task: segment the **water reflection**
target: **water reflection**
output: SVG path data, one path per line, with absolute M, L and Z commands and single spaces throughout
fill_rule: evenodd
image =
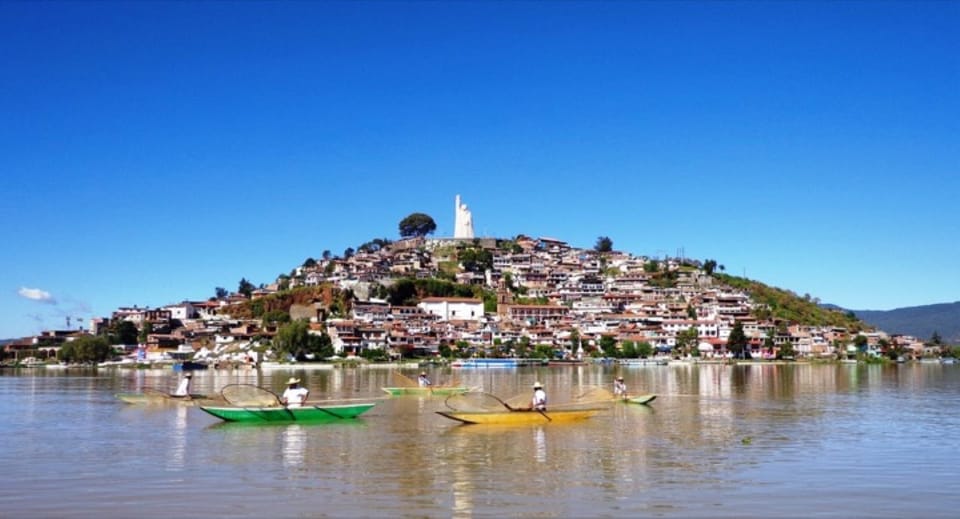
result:
M 304 426 L 296 424 L 285 427 L 281 436 L 282 440 L 282 454 L 284 466 L 288 468 L 298 468 L 303 466 L 306 443 L 306 432 Z
M 545 463 L 547 458 L 546 441 L 544 430 L 542 426 L 539 426 L 534 429 L 535 459 L 538 463 Z
M 589 366 L 461 373 L 463 384 L 482 385 L 497 395 L 527 394 L 534 379 L 549 384 L 553 398 L 579 394 L 592 385 L 608 387 L 614 375 L 623 373 L 629 387 L 659 395 L 651 406 L 619 404 L 610 411 L 579 423 L 529 426 L 461 426 L 434 413 L 445 408 L 443 398 L 415 397 L 385 399 L 359 421 L 326 425 L 223 424 L 195 408 L 175 406 L 128 406 L 115 401 L 112 393 L 138 387 L 172 387 L 176 373 L 145 370 L 26 376 L 0 372 L 0 432 L 11 439 L 4 467 L 6 487 L 0 495 L 0 509 L 12 517 L 141 516 L 311 517 L 324 514 L 372 517 L 613 517 L 762 517 L 841 516 L 854 509 L 866 516 L 907 517 L 952 517 L 960 502 L 953 479 L 960 455 L 943 441 L 960 426 L 960 415 L 949 412 L 960 390 L 960 366 L 781 365 L 689 366 L 626 370 Z M 209 372 L 196 377 L 203 393 L 230 383 L 252 383 L 272 388 L 294 375 L 305 379 L 317 398 L 355 398 L 379 395 L 390 379 L 387 370 L 340 369 L 311 371 Z M 917 452 L 936 453 L 919 463 Z
M 171 442 L 171 446 L 167 460 L 167 464 L 168 470 L 183 470 L 185 465 L 187 438 L 187 418 L 188 410 L 187 406 L 179 405 L 175 405 L 173 425 L 172 430 L 169 436 Z

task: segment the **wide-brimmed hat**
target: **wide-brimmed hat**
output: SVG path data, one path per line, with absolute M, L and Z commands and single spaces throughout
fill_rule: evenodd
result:
M 533 389 L 542 389 L 542 387 L 543 387 L 539 381 L 533 384 Z
M 300 379 L 293 377 L 291 377 L 286 383 L 286 385 L 289 385 L 296 384 L 300 383 Z
M 189 378 L 193 377 L 192 376 L 192 373 L 188 372 L 184 374 L 184 377 Z
M 618 376 L 617 378 L 616 376 L 616 380 L 620 381 L 624 380 L 622 376 Z
M 426 376 L 426 373 L 424 372 L 420 372 L 420 376 Z

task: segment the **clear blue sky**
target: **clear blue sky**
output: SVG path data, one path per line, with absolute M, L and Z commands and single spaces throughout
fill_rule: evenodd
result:
M 472 211 L 477 234 L 550 236 L 590 249 L 600 235 L 610 237 L 618 251 L 715 259 L 731 272 L 852 309 L 887 309 L 960 300 L 960 216 L 960 2 L 157 2 L 0 2 L 0 230 L 0 339 L 64 327 L 66 317 L 108 316 L 117 306 L 155 306 L 212 296 L 218 285 L 235 291 L 241 278 L 265 284 L 326 249 L 338 254 L 376 237 L 398 238 L 397 223 L 412 211 L 433 215 L 441 237 L 453 234 L 453 198 L 459 192 Z

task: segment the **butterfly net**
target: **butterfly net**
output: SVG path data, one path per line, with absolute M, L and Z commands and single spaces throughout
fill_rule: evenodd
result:
M 244 407 L 270 407 L 282 405 L 279 397 L 274 393 L 268 390 L 249 384 L 231 384 L 226 386 L 221 390 L 221 394 L 225 400 L 233 406 Z

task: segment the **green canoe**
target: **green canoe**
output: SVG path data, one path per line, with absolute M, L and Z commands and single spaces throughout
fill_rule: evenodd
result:
M 467 387 L 382 387 L 383 391 L 393 396 L 410 395 L 428 395 L 446 396 L 468 392 L 471 389 Z
M 656 399 L 656 395 L 652 394 L 639 395 L 641 396 L 624 398 L 621 400 L 625 403 L 640 404 L 648 404 Z
M 199 406 L 202 410 L 216 417 L 229 422 L 245 422 L 249 423 L 280 422 L 326 423 L 353 419 L 374 407 L 375 403 L 361 403 L 359 404 L 335 405 L 316 405 L 297 408 L 275 407 L 237 407 Z

